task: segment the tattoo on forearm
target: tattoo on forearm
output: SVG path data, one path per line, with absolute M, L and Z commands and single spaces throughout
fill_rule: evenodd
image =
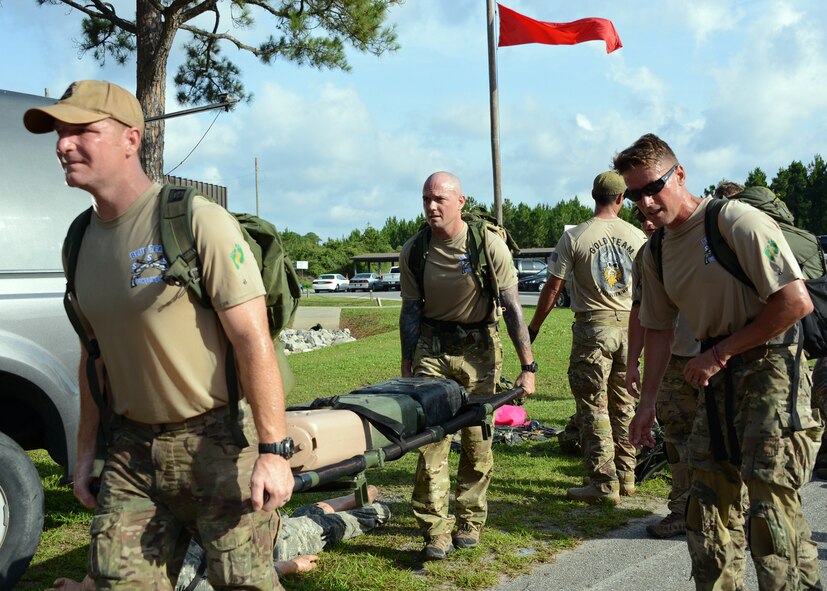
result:
M 423 305 L 421 301 L 407 300 L 403 300 L 399 323 L 402 359 L 405 360 L 412 360 L 416 346 L 420 336 L 421 330 L 421 323 L 423 315 Z
M 503 318 L 507 328 L 508 333 L 516 350 L 521 357 L 530 353 L 531 349 L 530 336 L 524 320 L 522 309 L 519 303 L 517 286 L 500 292 L 500 296 L 504 307 Z

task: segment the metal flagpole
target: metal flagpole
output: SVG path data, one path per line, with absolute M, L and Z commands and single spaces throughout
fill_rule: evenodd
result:
M 491 141 L 493 178 L 494 204 L 494 213 L 498 223 L 502 225 L 502 205 L 499 136 L 498 103 L 497 74 L 496 67 L 495 20 L 494 0 L 487 0 L 488 24 L 488 51 L 489 73 Z

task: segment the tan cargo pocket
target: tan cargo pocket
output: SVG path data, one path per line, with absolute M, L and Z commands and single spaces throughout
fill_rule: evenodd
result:
M 208 530 L 202 532 L 205 537 L 205 548 L 207 552 L 208 568 L 210 579 L 224 585 L 240 585 L 249 581 L 254 572 L 260 566 L 255 564 L 256 556 L 253 541 L 253 520 L 245 514 L 237 524 L 219 523 L 212 523 Z M 266 561 L 268 568 L 272 569 L 272 561 Z
M 94 515 L 92 520 L 90 530 L 91 539 L 89 560 L 90 574 L 96 579 L 119 579 L 123 570 L 122 558 L 124 554 L 122 546 L 122 538 L 120 530 L 117 526 L 121 518 L 121 512 Z

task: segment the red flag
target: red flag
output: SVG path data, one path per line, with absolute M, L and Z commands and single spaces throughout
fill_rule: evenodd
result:
M 537 21 L 498 4 L 500 25 L 500 29 L 498 46 L 507 46 L 531 43 L 536 43 L 558 45 L 571 45 L 588 41 L 605 40 L 607 54 L 623 46 L 613 24 L 610 20 L 601 18 L 586 18 L 567 23 L 554 23 Z

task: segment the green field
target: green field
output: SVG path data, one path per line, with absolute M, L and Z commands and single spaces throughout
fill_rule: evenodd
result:
M 447 560 L 422 566 L 417 559 L 423 543 L 410 512 L 409 502 L 416 453 L 368 472 L 368 481 L 377 485 L 394 515 L 389 525 L 322 553 L 319 567 L 308 575 L 285 577 L 284 587 L 314 591 L 381 590 L 486 589 L 505 577 L 514 577 L 529 570 L 535 564 L 549 561 L 557 551 L 577 545 L 583 538 L 598 536 L 643 515 L 666 496 L 668 483 L 661 478 L 645 482 L 636 498 L 625 499 L 620 507 L 586 506 L 565 499 L 566 487 L 579 485 L 584 473 L 579 459 L 561 454 L 556 439 L 512 445 L 495 444 L 496 471 L 489 492 L 490 516 L 479 547 L 453 553 Z M 290 357 L 298 385 L 287 400 L 293 404 L 345 392 L 399 375 L 400 357 L 397 327 L 398 309 L 381 308 L 374 310 L 354 309 L 342 311 L 342 324 L 359 337 L 355 342 Z M 59 485 L 61 470 L 43 452 L 32 452 L 46 489 L 46 531 L 28 573 L 17 589 L 44 589 L 58 576 L 82 577 L 85 571 L 90 514 L 75 501 L 69 488 Z M 554 309 L 533 347 L 540 364 L 536 394 L 524 403 L 530 417 L 547 426 L 562 427 L 574 410 L 566 376 L 572 314 L 568 309 Z M 512 378 L 517 375 L 519 362 L 506 336 L 504 373 Z M 322 493 L 297 494 L 288 509 L 325 497 Z M 456 468 L 457 455 L 451 454 L 452 466 Z

